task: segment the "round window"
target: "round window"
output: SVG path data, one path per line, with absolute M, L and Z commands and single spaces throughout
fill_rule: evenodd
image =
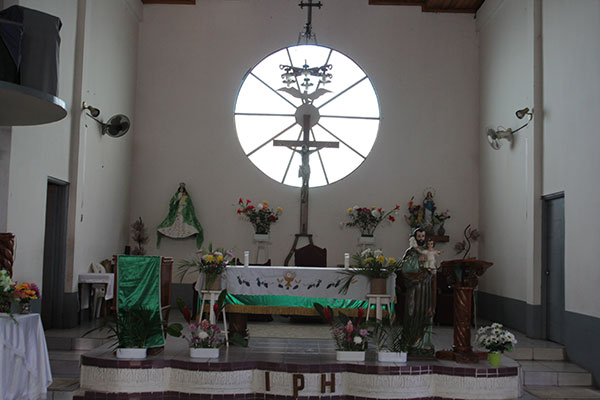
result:
M 343 178 L 359 167 L 369 154 L 377 135 L 380 119 L 379 102 L 374 88 L 369 78 L 359 65 L 343 54 L 333 49 L 319 45 L 294 45 L 279 50 L 267 56 L 247 73 L 239 90 L 234 109 L 237 135 L 244 152 L 256 167 L 272 179 L 284 184 L 298 187 L 302 185 L 302 153 L 308 154 L 309 186 L 314 187 L 330 184 Z

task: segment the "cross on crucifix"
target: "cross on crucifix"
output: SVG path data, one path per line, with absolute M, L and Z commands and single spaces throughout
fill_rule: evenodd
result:
M 308 2 L 300 1 L 299 5 L 302 10 L 304 7 L 308 7 L 307 14 L 307 21 L 304 32 L 301 32 L 297 41 L 300 42 L 300 37 L 304 37 L 306 41 L 312 40 L 315 35 L 312 32 L 312 8 L 315 7 L 321 8 L 323 4 L 319 1 L 318 3 L 313 3 L 313 0 L 308 0 Z M 316 36 L 315 39 L 316 41 Z
M 308 237 L 310 244 L 313 244 L 312 239 L 312 235 L 308 233 L 308 206 L 309 192 L 310 170 L 309 155 L 323 148 L 339 148 L 339 142 L 315 141 L 310 141 L 310 132 L 313 126 L 317 124 L 320 117 L 318 110 L 315 106 L 309 103 L 303 103 L 296 111 L 296 122 L 301 125 L 303 130 L 303 138 L 301 141 L 285 140 L 273 140 L 274 146 L 282 146 L 287 147 L 296 152 L 300 153 L 302 162 L 299 168 L 299 174 L 302 178 L 301 194 L 300 201 L 300 233 L 295 235 L 295 239 L 292 247 L 285 260 L 284 265 L 288 266 L 288 263 L 295 251 L 299 237 Z

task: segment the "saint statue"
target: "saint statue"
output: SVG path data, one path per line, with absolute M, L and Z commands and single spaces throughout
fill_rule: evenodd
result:
M 433 200 L 433 195 L 431 191 L 428 191 L 423 201 L 423 208 L 424 212 L 422 225 L 428 233 L 432 234 L 434 226 L 434 220 L 433 220 L 435 209 L 435 204 Z
M 196 217 L 194 207 L 185 187 L 185 183 L 180 183 L 179 187 L 177 191 L 170 200 L 168 216 L 165 219 L 157 228 L 157 247 L 159 247 L 162 236 L 178 239 L 196 235 L 196 247 L 200 249 L 204 239 L 202 227 Z
M 403 329 L 403 334 L 408 336 L 410 345 L 409 353 L 413 355 L 430 356 L 434 355 L 434 347 L 432 341 L 432 330 L 434 310 L 434 285 L 435 273 L 427 269 L 427 255 L 421 253 L 425 251 L 425 230 L 419 227 L 414 230 L 409 241 L 409 247 L 406 251 L 401 262 L 402 278 L 407 289 L 406 296 Z

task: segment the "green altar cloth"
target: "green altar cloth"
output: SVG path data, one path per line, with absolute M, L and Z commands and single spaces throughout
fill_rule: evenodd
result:
M 318 303 L 324 306 L 328 306 L 335 310 L 340 309 L 347 314 L 355 314 L 358 308 L 366 308 L 368 302 L 363 300 L 340 299 L 311 297 L 288 296 L 278 295 L 235 295 L 227 294 L 226 299 L 227 311 L 254 314 L 264 314 L 262 313 L 293 315 L 319 315 L 314 308 L 314 303 Z M 393 305 L 390 311 L 384 306 L 384 310 L 393 312 Z M 375 305 L 371 305 L 371 310 L 375 310 Z
M 130 256 L 122 255 L 118 257 L 117 265 L 118 263 L 117 272 L 118 276 L 117 283 L 117 303 L 118 317 L 120 321 L 127 320 L 127 313 L 131 310 L 151 310 L 149 322 L 151 326 L 149 334 L 146 340 L 146 347 L 148 348 L 164 346 L 165 342 L 163 334 L 162 320 L 160 298 L 161 298 L 160 287 L 160 279 L 161 257 L 157 256 Z M 124 342 L 127 342 L 128 338 L 126 336 Z

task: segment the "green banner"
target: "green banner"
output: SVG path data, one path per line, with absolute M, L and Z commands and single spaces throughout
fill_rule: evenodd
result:
M 127 327 L 132 329 L 124 329 L 120 332 L 126 336 L 119 341 L 132 343 L 138 341 L 133 336 L 146 336 L 145 344 L 147 348 L 164 346 L 165 342 L 163 334 L 161 307 L 160 277 L 161 257 L 157 256 L 130 256 L 122 255 L 118 257 L 117 302 L 119 321 L 132 321 L 131 314 L 140 315 L 135 312 L 148 310 L 145 317 L 148 321 L 138 321 L 148 325 L 147 332 L 141 332 L 139 327 Z

